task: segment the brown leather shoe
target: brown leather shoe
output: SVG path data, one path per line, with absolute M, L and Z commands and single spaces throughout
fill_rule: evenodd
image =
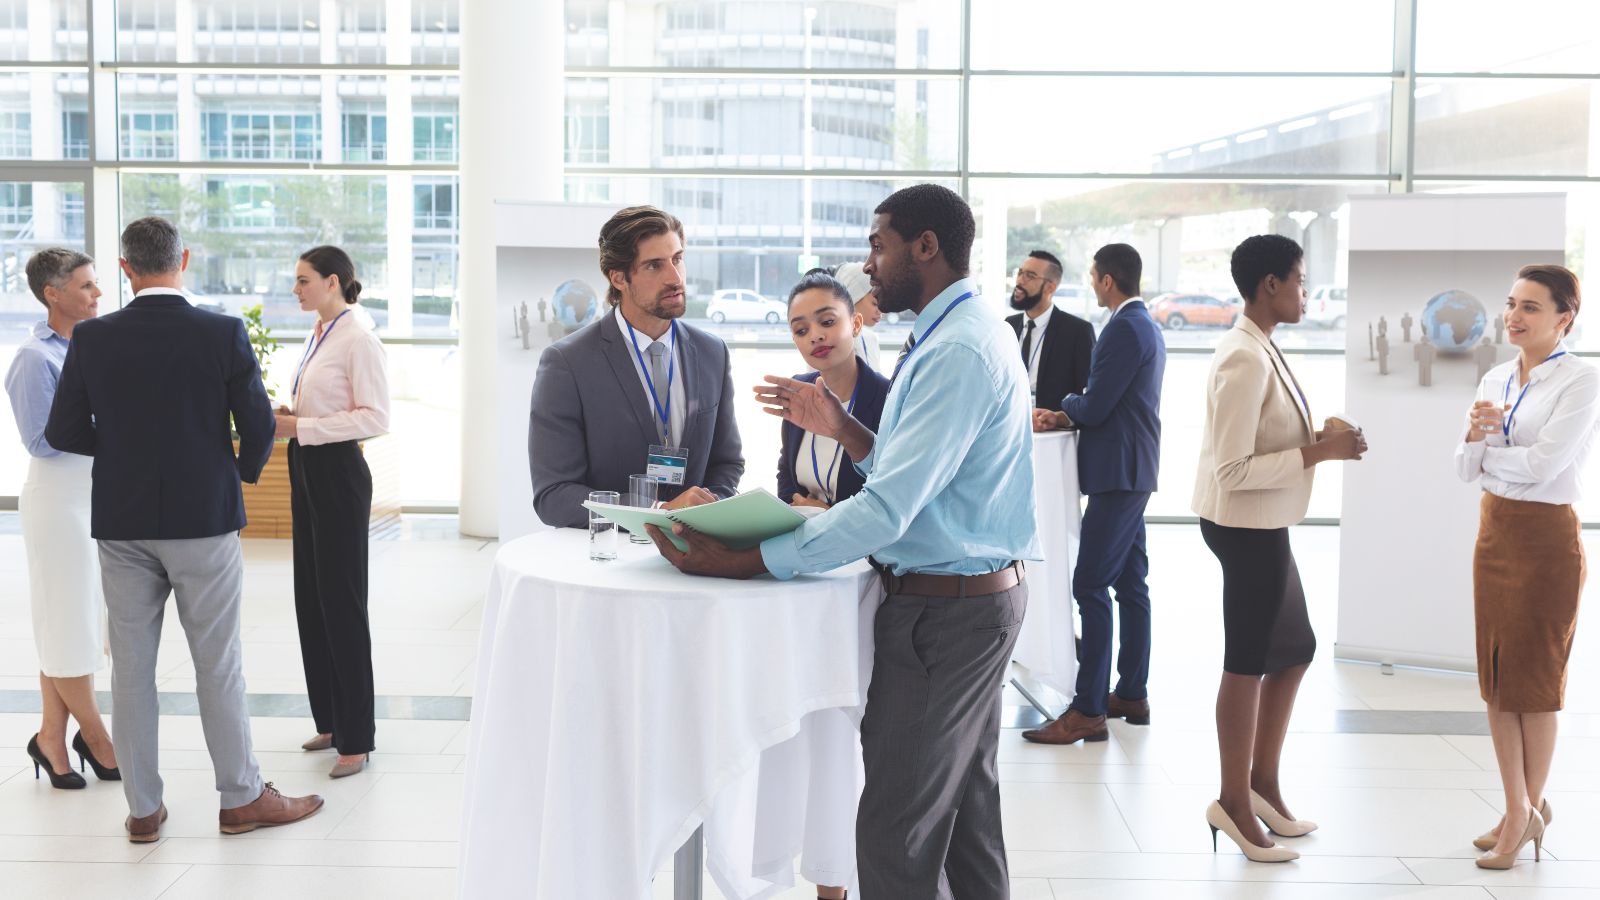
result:
M 163 803 L 156 812 L 144 817 L 127 817 L 125 821 L 125 828 L 128 833 L 129 841 L 135 843 L 148 843 L 157 841 L 160 837 L 160 826 L 168 819 L 168 813 Z
M 1150 706 L 1148 699 L 1132 700 L 1124 699 L 1112 692 L 1107 695 L 1107 718 L 1121 718 L 1131 725 L 1150 725 Z
M 1087 716 L 1075 709 L 1069 708 L 1064 714 L 1041 728 L 1023 731 L 1022 737 L 1031 742 L 1044 744 L 1063 745 L 1075 743 L 1081 740 L 1087 742 L 1105 742 L 1109 736 L 1105 716 Z
M 222 833 L 235 834 L 250 832 L 259 827 L 269 827 L 289 824 L 308 817 L 322 808 L 324 801 L 322 797 L 313 794 L 303 797 L 285 797 L 269 781 L 256 801 L 241 807 L 221 810 L 219 814 L 220 829 Z

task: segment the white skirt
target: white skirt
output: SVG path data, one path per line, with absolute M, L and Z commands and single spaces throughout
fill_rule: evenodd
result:
M 104 666 L 104 604 L 97 547 L 90 535 L 91 458 L 69 453 L 50 458 L 32 457 L 28 475 L 18 499 L 24 546 L 28 563 L 33 629 L 41 671 L 49 677 L 67 678 L 93 674 Z

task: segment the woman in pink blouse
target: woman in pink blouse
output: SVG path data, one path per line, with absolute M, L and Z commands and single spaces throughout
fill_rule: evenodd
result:
M 309 751 L 336 747 L 339 755 L 329 775 L 336 779 L 362 771 L 374 744 L 374 695 L 368 614 L 368 532 L 372 495 L 371 474 L 357 442 L 386 433 L 389 425 L 389 393 L 384 352 L 370 317 L 357 303 L 361 289 L 351 258 L 338 247 L 320 246 L 301 255 L 293 287 L 302 310 L 316 313 L 318 319 L 296 366 L 288 406 L 278 409 L 277 436 L 289 438 L 288 458 L 292 495 L 294 593 L 307 690 L 318 734 L 301 746 Z

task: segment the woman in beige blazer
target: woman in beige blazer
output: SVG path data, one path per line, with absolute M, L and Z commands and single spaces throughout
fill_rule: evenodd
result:
M 1222 565 L 1225 654 L 1216 712 L 1221 765 L 1221 793 L 1206 811 L 1214 842 L 1218 830 L 1227 833 L 1251 861 L 1280 862 L 1298 858 L 1298 852 L 1275 844 L 1255 821 L 1259 817 L 1279 836 L 1299 837 L 1317 828 L 1313 822 L 1294 819 L 1283 800 L 1279 783 L 1279 760 L 1297 690 L 1316 649 L 1301 582 L 1288 539 L 1288 527 L 1305 518 L 1316 463 L 1360 458 L 1367 445 L 1359 431 L 1336 428 L 1333 419 L 1323 431 L 1315 431 L 1306 397 L 1272 338 L 1276 325 L 1301 321 L 1305 302 L 1303 250 L 1294 241 L 1276 234 L 1245 239 L 1232 255 L 1232 276 L 1247 304 L 1234 329 L 1220 340 L 1208 379 L 1207 414 L 1193 501 L 1204 539 Z

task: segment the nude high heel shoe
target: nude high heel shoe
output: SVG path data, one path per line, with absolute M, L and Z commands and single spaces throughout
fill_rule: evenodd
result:
M 1319 827 L 1314 821 L 1290 819 L 1282 815 L 1266 800 L 1252 789 L 1251 794 L 1252 812 L 1265 823 L 1272 833 L 1285 837 L 1301 837 L 1315 830 Z
M 1480 851 L 1491 851 L 1498 841 L 1498 837 L 1492 830 L 1475 839 L 1471 844 Z M 1539 809 L 1539 813 L 1546 827 L 1553 821 L 1551 810 L 1547 798 L 1543 798 Z
M 1276 844 L 1270 847 L 1259 847 L 1243 837 L 1238 828 L 1218 801 L 1212 801 L 1206 811 L 1206 818 L 1212 834 L 1214 853 L 1217 848 L 1216 836 L 1219 830 L 1226 834 L 1233 840 L 1248 859 L 1257 862 L 1285 862 L 1298 859 L 1300 854 L 1296 851 Z
M 1514 865 L 1522 849 L 1531 840 L 1535 845 L 1535 862 L 1540 861 L 1545 824 L 1538 811 L 1530 809 L 1529 821 L 1516 845 L 1508 853 L 1498 854 L 1490 853 L 1478 858 L 1475 862 L 1479 868 L 1498 870 L 1508 870 Z

